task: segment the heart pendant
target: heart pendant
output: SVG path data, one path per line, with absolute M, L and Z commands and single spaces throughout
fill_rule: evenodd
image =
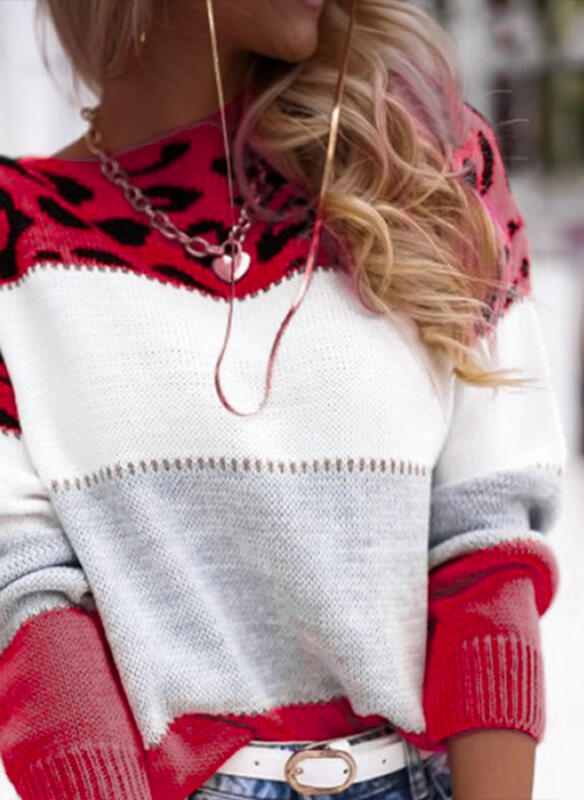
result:
M 232 255 L 224 254 L 213 259 L 212 264 L 212 268 L 217 277 L 227 282 L 231 283 L 231 266 L 233 259 Z M 241 251 L 238 263 L 235 268 L 234 275 L 234 281 L 240 279 L 248 270 L 250 263 L 250 256 L 246 251 Z

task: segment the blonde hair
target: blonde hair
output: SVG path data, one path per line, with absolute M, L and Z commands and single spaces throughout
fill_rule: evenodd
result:
M 475 190 L 453 169 L 451 157 L 468 133 L 453 45 L 447 33 L 423 9 L 405 0 L 359 0 L 344 88 L 334 166 L 323 208 L 323 230 L 335 240 L 342 258 L 352 268 L 361 298 L 378 313 L 403 311 L 416 322 L 421 340 L 431 353 L 446 355 L 457 378 L 479 386 L 519 385 L 528 379 L 504 377 L 511 370 L 489 370 L 478 358 L 479 331 L 495 335 L 492 300 L 507 290 L 503 277 L 504 248 L 495 224 Z M 294 64 L 252 53 L 245 79 L 244 113 L 233 145 L 234 170 L 243 195 L 248 196 L 250 187 L 244 166 L 245 145 L 316 202 L 320 186 L 338 66 L 350 14 L 350 0 L 329 0 L 321 13 L 318 46 L 310 58 Z M 98 96 L 105 81 L 123 71 L 129 52 L 140 56 L 140 34 L 150 32 L 168 6 L 160 0 L 126 0 L 112 3 L 101 0 L 37 0 L 37 10 L 48 11 L 72 68 L 76 87 L 80 78 Z M 259 217 L 274 218 L 268 209 L 255 206 Z

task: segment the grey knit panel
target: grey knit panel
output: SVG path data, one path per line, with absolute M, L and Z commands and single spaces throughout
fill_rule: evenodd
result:
M 0 516 L 0 653 L 8 646 L 25 621 L 44 611 L 60 607 L 67 607 L 81 602 L 83 596 L 90 588 L 73 549 L 62 528 L 51 516 L 42 514 L 37 509 L 26 515 L 5 513 Z
M 477 549 L 512 539 L 541 539 L 551 532 L 559 517 L 562 504 L 563 476 L 555 467 L 533 466 L 521 469 L 503 470 L 468 480 L 432 487 L 431 497 L 429 541 L 431 568 L 448 559 Z
M 149 746 L 158 744 L 172 719 L 188 712 L 260 713 L 284 704 L 314 701 L 348 693 L 357 714 L 379 713 L 410 730 L 423 731 L 425 723 L 421 702 L 427 623 L 427 537 L 430 474 L 404 474 L 368 470 L 307 473 L 168 469 L 118 477 L 57 492 L 52 499 L 87 575 L 133 712 Z

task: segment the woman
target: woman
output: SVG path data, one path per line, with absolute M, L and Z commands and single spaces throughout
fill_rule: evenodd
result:
M 296 797 L 315 794 L 405 799 L 531 796 L 535 746 L 543 737 L 545 704 L 539 622 L 558 588 L 557 562 L 546 538 L 557 517 L 566 449 L 530 284 L 528 242 L 493 130 L 463 99 L 447 36 L 422 10 L 401 0 L 125 0 L 39 0 L 39 9 L 49 14 L 77 76 L 100 96 L 83 136 L 52 155 L 3 156 L 0 168 L 0 348 L 2 355 L 0 465 L 1 751 L 7 775 L 23 800 L 203 800 L 205 796 Z M 280 344 L 269 394 L 256 409 L 266 364 L 274 364 L 275 344 Z M 219 343 L 233 312 L 233 336 Z

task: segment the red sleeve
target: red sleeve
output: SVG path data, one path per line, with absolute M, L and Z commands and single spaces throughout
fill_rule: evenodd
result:
M 545 728 L 545 675 L 539 620 L 551 603 L 558 586 L 558 565 L 552 550 L 545 544 L 517 540 L 483 548 L 450 560 L 429 572 L 429 616 L 427 666 L 424 687 L 424 702 L 428 730 L 433 747 L 444 744 L 446 739 L 484 729 L 503 729 L 523 731 L 540 744 Z
M 0 750 L 7 776 L 23 800 L 145 800 L 151 797 L 141 741 L 112 660 L 98 613 L 72 607 L 51 610 L 37 615 L 23 625 L 0 658 Z

